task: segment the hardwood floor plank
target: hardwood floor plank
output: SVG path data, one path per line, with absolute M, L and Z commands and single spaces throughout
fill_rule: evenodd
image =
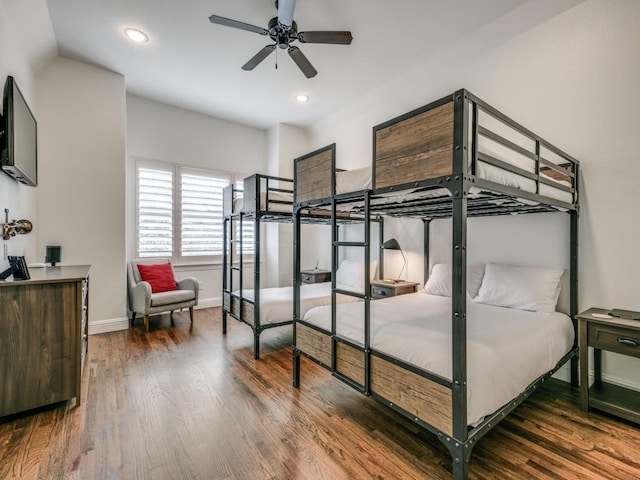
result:
M 307 359 L 302 359 L 301 388 L 291 387 L 291 326 L 268 330 L 261 335 L 261 360 L 253 359 L 253 334 L 247 326 L 230 320 L 226 337 L 221 334 L 220 308 L 197 310 L 192 325 L 186 312 L 154 317 L 148 334 L 138 322 L 131 330 L 92 336 L 82 382 L 83 403 L 78 409 L 64 403 L 26 415 L 0 418 L 0 480 L 62 479 L 67 480 L 105 479 L 324 480 L 414 479 L 447 480 L 451 478 L 451 460 L 445 446 L 433 435 L 369 397 L 362 396 Z M 640 479 L 640 429 L 635 425 L 595 412 L 584 416 L 577 407 L 577 392 L 562 382 L 551 380 L 480 441 L 471 455 L 468 477 L 472 480 Z

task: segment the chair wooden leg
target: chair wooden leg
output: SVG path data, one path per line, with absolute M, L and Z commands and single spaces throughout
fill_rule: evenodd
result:
M 149 331 L 149 315 L 145 315 L 144 317 L 144 321 L 145 331 L 147 334 Z
M 189 307 L 189 311 L 190 319 L 191 323 L 193 323 L 193 307 Z

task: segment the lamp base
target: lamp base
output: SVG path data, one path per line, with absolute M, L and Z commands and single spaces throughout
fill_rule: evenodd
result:
M 395 284 L 400 283 L 403 281 L 399 279 L 383 279 L 385 280 L 381 280 L 385 283 Z

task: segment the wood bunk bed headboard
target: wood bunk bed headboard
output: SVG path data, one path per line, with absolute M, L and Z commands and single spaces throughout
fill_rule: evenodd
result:
M 536 202 L 539 195 L 553 199 L 550 204 L 567 210 L 574 209 L 578 202 L 578 161 L 478 98 L 466 90 L 459 91 L 374 127 L 373 132 L 372 187 L 375 194 L 419 188 L 435 188 L 444 185 L 447 176 L 465 175 L 480 188 Z
M 336 150 L 336 144 L 334 143 L 300 157 L 294 159 L 294 203 L 299 204 L 314 200 L 330 198 L 335 192 L 335 187 L 334 178 Z

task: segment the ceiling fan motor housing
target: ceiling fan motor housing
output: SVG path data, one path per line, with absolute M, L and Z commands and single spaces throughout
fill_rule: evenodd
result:
M 270 38 L 277 44 L 279 48 L 284 49 L 288 48 L 290 41 L 297 39 L 297 25 L 295 21 L 292 22 L 292 26 L 290 28 L 279 23 L 278 17 L 273 17 L 268 24 L 268 30 Z

